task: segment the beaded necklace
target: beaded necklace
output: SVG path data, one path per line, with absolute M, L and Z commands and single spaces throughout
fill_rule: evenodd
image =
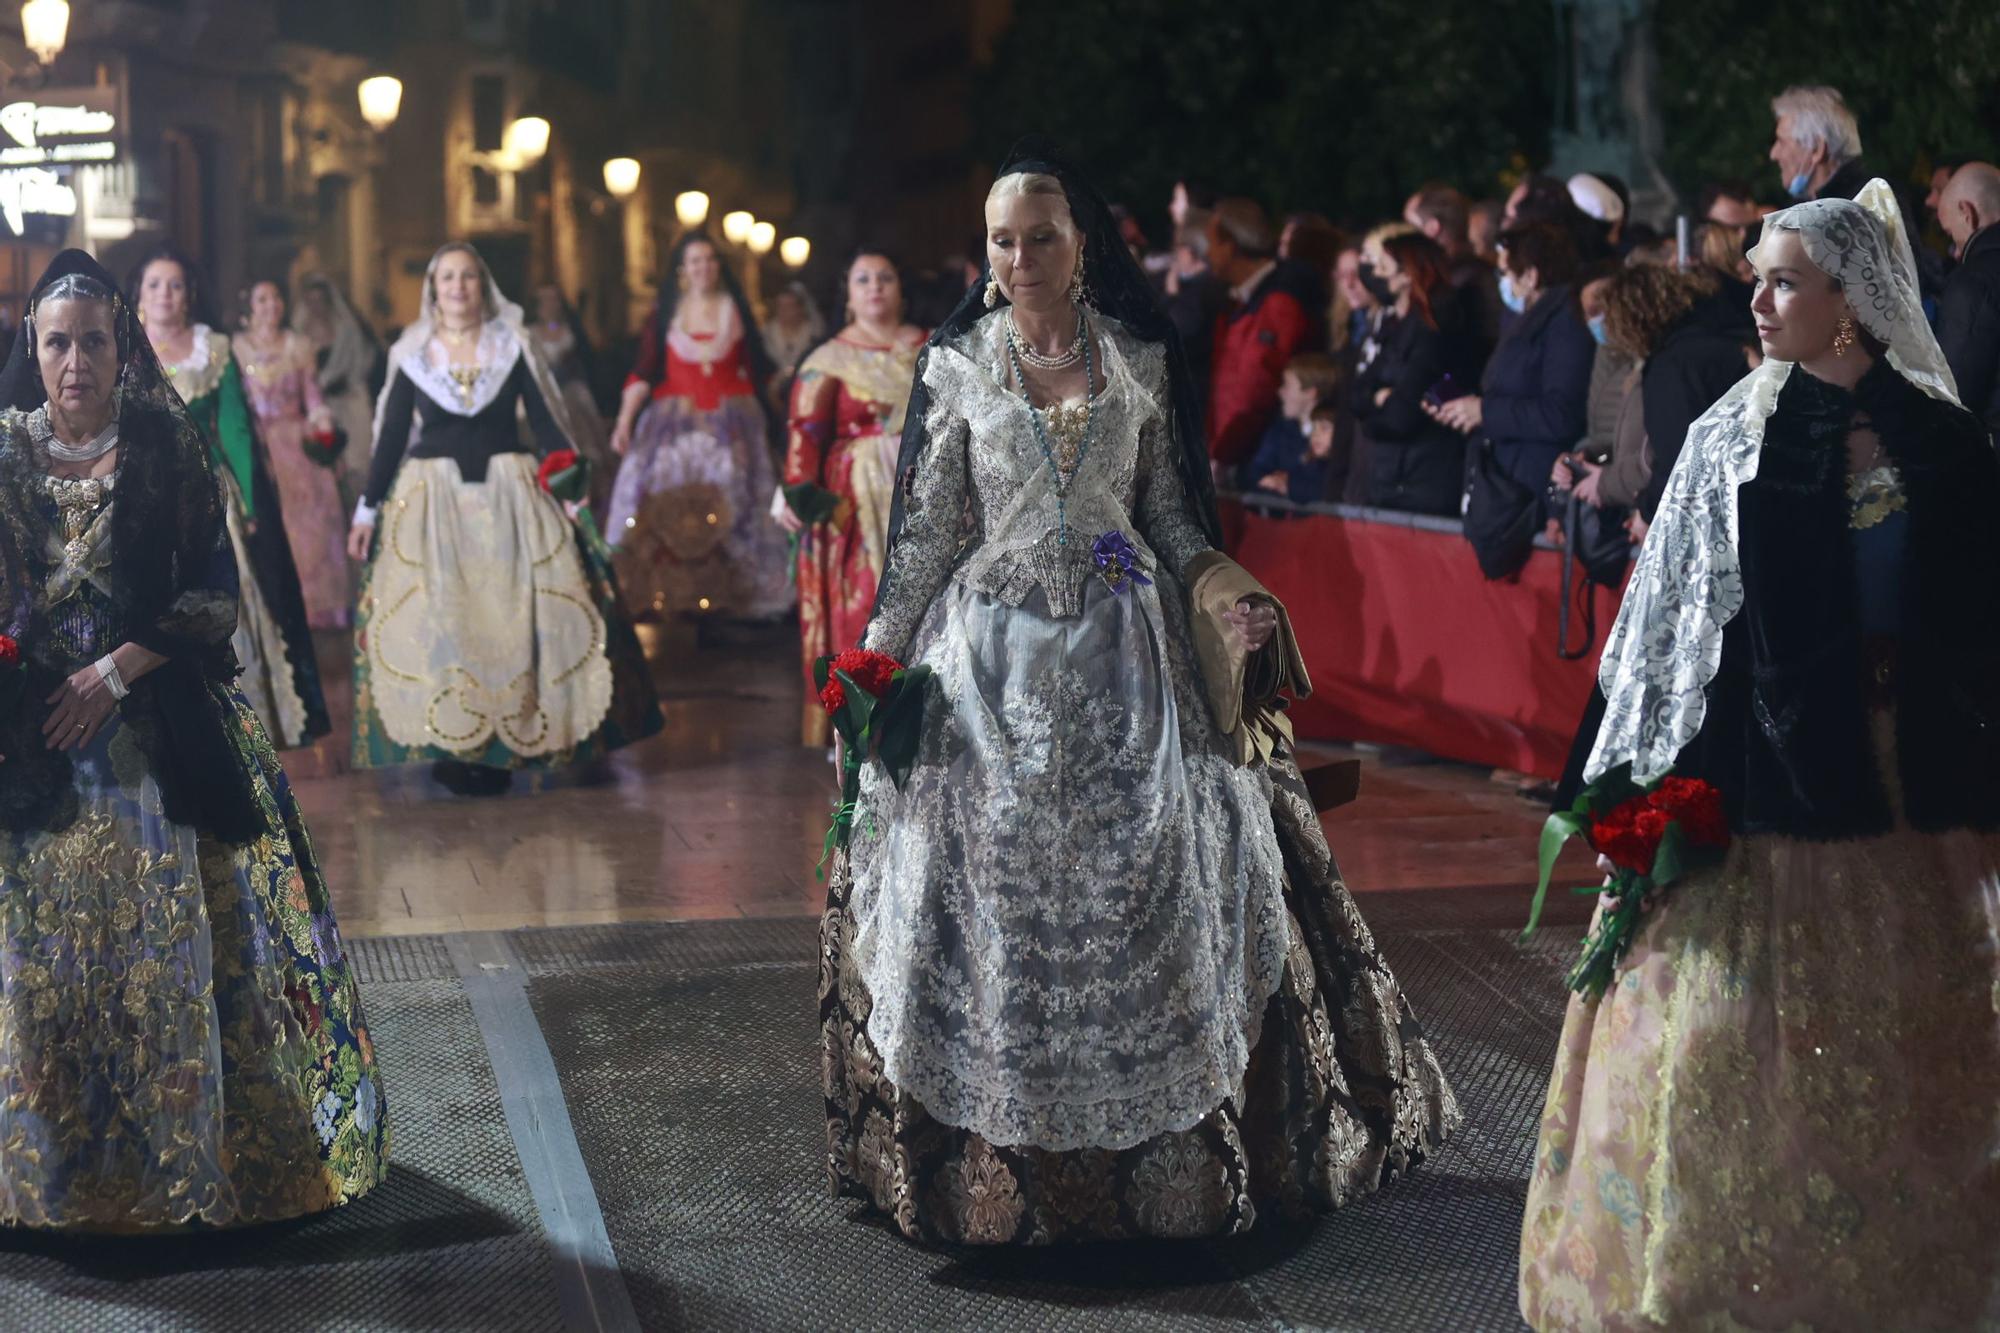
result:
M 1058 507 L 1058 546 L 1067 546 L 1066 497 L 1069 482 L 1082 467 L 1092 441 L 1095 422 L 1095 388 L 1094 345 L 1085 334 L 1083 338 L 1083 357 L 1086 374 L 1085 420 L 1074 454 L 1074 462 L 1067 475 L 1059 462 L 1041 411 L 1035 408 L 1031 398 L 1011 320 L 1006 331 L 1006 343 L 1015 378 L 1028 409 L 1035 435 L 1054 483 Z

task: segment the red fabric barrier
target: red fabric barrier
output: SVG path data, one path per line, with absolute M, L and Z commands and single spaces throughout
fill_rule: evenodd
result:
M 1295 704 L 1291 714 L 1301 739 L 1366 741 L 1418 748 L 1440 756 L 1558 778 L 1594 682 L 1598 655 L 1617 611 L 1618 594 L 1597 590 L 1598 634 L 1585 660 L 1563 661 L 1557 651 L 1562 562 L 1555 551 L 1536 550 L 1517 582 L 1487 582 L 1463 536 L 1362 519 L 1319 514 L 1273 517 L 1225 504 L 1225 527 L 1233 556 L 1286 604 L 1315 688 L 1311 698 Z

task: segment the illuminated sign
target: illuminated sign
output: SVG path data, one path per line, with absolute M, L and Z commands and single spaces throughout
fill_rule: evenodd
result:
M 15 238 L 26 234 L 28 217 L 74 218 L 78 211 L 77 195 L 67 169 L 79 165 L 115 162 L 119 158 L 122 129 L 118 90 L 107 86 L 40 89 L 37 100 L 17 100 L 0 106 L 0 220 Z
M 116 88 L 44 89 L 40 101 L 22 100 L 0 105 L 0 167 L 55 166 L 116 161 L 119 155 L 120 121 Z
M 74 188 L 51 169 L 38 167 L 0 169 L 0 217 L 17 238 L 26 231 L 25 215 L 31 214 L 60 217 L 74 217 L 77 211 L 77 197 Z

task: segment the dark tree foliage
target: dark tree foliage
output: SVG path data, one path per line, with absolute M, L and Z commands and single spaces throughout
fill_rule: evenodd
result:
M 1014 19 L 983 78 L 977 116 L 981 154 L 996 162 L 1014 137 L 1033 130 L 1055 135 L 1092 166 L 1110 197 L 1131 203 L 1156 242 L 1164 240 L 1164 204 L 1176 177 L 1191 173 L 1224 192 L 1255 196 L 1275 211 L 1316 210 L 1351 223 L 1398 215 L 1410 189 L 1428 178 L 1446 179 L 1475 195 L 1501 193 L 1504 178 L 1545 156 L 1556 71 L 1551 0 L 1293 0 L 1016 0 Z
M 1828 84 L 1840 89 L 1859 121 L 1866 161 L 1898 182 L 1924 184 L 1934 157 L 1957 153 L 1993 160 L 2000 128 L 2000 5 L 1991 0 L 1848 0 L 1799 9 L 1758 0 L 1679 0 L 1661 7 L 1656 23 L 1667 172 L 1690 195 L 1706 180 L 1745 177 L 1774 202 L 1784 199 L 1776 168 L 1768 160 L 1774 123 L 1768 107 L 1771 97 L 1792 83 Z

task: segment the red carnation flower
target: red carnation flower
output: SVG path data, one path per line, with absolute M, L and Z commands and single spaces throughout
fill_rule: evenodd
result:
M 845 691 L 837 673 L 844 673 L 869 694 L 879 700 L 887 694 L 892 684 L 895 673 L 903 669 L 902 664 L 885 654 L 868 650 L 854 649 L 835 655 L 828 667 L 827 680 L 819 695 L 823 707 L 829 714 L 837 712 L 846 702 Z
M 552 478 L 575 467 L 578 461 L 578 457 L 575 451 L 570 449 L 560 449 L 552 452 L 543 459 L 538 470 L 538 483 L 544 491 L 549 491 Z
M 0 635 L 0 666 L 13 666 L 18 664 L 20 659 L 20 649 L 17 641 L 10 636 Z
M 1729 842 L 1730 833 L 1720 791 L 1700 779 L 1668 777 L 1648 798 L 1649 804 L 1665 812 L 1678 824 L 1690 844 L 1699 847 L 1723 847 Z
M 1601 819 L 1593 822 L 1589 837 L 1592 847 L 1620 868 L 1644 875 L 1651 871 L 1657 852 L 1671 819 L 1667 812 L 1651 805 L 1645 797 L 1636 797 L 1616 807 Z

